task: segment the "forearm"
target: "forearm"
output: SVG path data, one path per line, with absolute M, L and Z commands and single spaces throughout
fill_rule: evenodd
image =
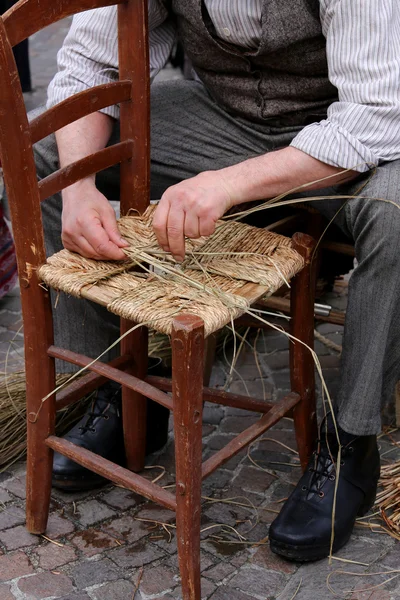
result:
M 60 166 L 64 167 L 93 153 L 105 148 L 110 138 L 113 126 L 113 120 L 108 116 L 100 112 L 96 112 L 85 117 L 59 130 L 56 134 L 56 138 L 59 155 Z M 62 192 L 65 199 L 88 182 L 93 185 L 95 178 L 95 174 L 83 180 L 79 181 Z
M 313 190 L 331 186 L 355 178 L 359 173 L 352 171 L 343 173 L 343 169 L 328 165 L 293 147 L 289 147 L 284 149 L 257 157 L 219 171 L 226 185 L 227 190 L 231 198 L 232 206 L 251 201 L 274 197 L 305 185 L 307 190 Z M 328 177 L 325 182 L 311 183 Z

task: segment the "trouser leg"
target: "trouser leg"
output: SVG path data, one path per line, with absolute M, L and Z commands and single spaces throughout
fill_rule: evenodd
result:
M 341 385 L 338 396 L 339 422 L 342 428 L 348 432 L 363 435 L 378 433 L 381 427 L 381 406 L 384 398 L 394 394 L 395 382 L 400 379 L 400 319 L 398 307 L 400 290 L 400 160 L 380 166 L 362 191 L 360 198 L 350 200 L 343 210 L 342 222 L 354 240 L 358 265 L 349 280 L 348 303 L 343 343 Z M 349 189 L 350 194 L 355 193 L 358 183 Z M 382 200 L 370 200 L 362 197 L 377 198 Z

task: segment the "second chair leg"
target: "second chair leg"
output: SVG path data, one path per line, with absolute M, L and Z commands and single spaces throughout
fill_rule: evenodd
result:
M 317 434 L 316 418 L 314 361 L 310 349 L 314 348 L 314 266 L 311 261 L 315 242 L 312 238 L 304 234 L 295 234 L 293 241 L 294 248 L 303 256 L 306 264 L 302 271 L 293 279 L 291 287 L 291 335 L 299 340 L 289 344 L 290 356 L 291 386 L 292 390 L 300 395 L 301 401 L 295 408 L 293 413 L 298 450 L 302 468 L 305 469 L 312 451 L 312 446 Z
M 202 444 L 203 377 L 204 331 L 203 321 L 197 317 L 189 315 L 181 315 L 174 320 L 172 338 L 174 429 L 176 464 L 177 542 L 182 585 L 183 600 L 201 600 L 200 571 L 200 543 Z
M 124 439 L 127 462 L 127 467 L 132 471 L 138 472 L 143 470 L 145 462 L 147 422 L 147 399 L 143 396 L 133 390 L 123 387 L 122 392 L 122 406 L 124 430 Z M 146 327 L 141 327 L 135 330 L 121 341 L 121 355 L 130 355 L 132 358 L 132 366 L 125 371 L 141 379 L 146 378 L 148 362 L 148 331 Z M 131 328 L 136 324 L 121 318 L 121 335 Z

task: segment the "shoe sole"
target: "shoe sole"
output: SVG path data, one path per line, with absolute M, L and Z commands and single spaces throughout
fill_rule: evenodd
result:
M 330 554 L 330 545 L 318 547 L 312 546 L 302 546 L 290 545 L 270 539 L 270 548 L 272 552 L 289 560 L 297 562 L 313 562 L 327 558 Z M 349 540 L 351 536 L 351 531 L 344 540 L 334 543 L 333 550 L 334 553 L 341 549 Z
M 325 546 L 316 547 L 315 545 L 311 546 L 299 546 L 282 543 L 270 538 L 270 548 L 272 552 L 285 558 L 297 562 L 311 562 L 324 559 L 329 556 L 331 551 L 330 544 Z M 364 504 L 360 506 L 357 517 L 361 517 L 368 513 L 374 504 L 376 498 L 376 485 L 375 487 L 375 491 L 368 496 Z M 332 551 L 335 553 L 347 544 L 351 536 L 352 528 L 347 536 L 339 542 L 335 540 Z
M 87 491 L 98 488 L 110 482 L 106 478 L 90 479 L 91 480 L 86 479 L 78 480 L 60 479 L 52 477 L 52 487 L 60 490 L 66 492 L 72 492 Z

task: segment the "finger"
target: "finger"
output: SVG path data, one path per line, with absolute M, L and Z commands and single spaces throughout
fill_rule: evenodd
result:
M 107 233 L 98 219 L 95 219 L 90 222 L 81 233 L 86 240 L 94 249 L 96 253 L 101 259 L 110 260 L 122 260 L 126 259 L 126 255 L 115 243 L 111 241 Z
M 123 239 L 118 229 L 117 223 L 114 211 L 109 214 L 101 214 L 102 223 L 103 227 L 108 235 L 110 240 L 116 245 L 121 248 L 129 246 L 129 243 Z
M 167 228 L 168 217 L 170 209 L 170 204 L 166 197 L 162 197 L 155 211 L 153 218 L 153 229 L 159 244 L 165 251 L 169 251 Z
M 200 237 L 199 220 L 197 215 L 192 212 L 185 212 L 184 229 L 184 235 L 189 238 L 196 239 Z
M 176 260 L 183 261 L 185 254 L 184 229 L 185 213 L 181 208 L 171 207 L 168 216 L 167 230 L 168 240 L 168 245 L 172 254 Z
M 64 247 L 68 250 L 76 253 L 86 258 L 93 259 L 97 259 L 99 258 L 96 253 L 92 246 L 80 235 L 74 242 L 67 240 L 63 241 Z

